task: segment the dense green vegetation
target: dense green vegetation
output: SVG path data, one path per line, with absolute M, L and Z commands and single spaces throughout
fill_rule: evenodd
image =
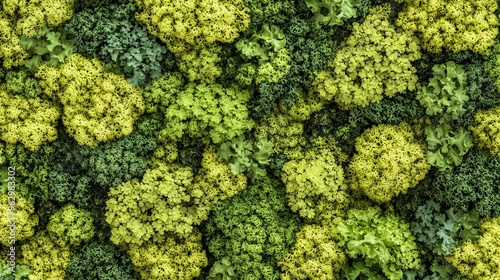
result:
M 495 0 L 137 0 L 4 0 L 0 2 L 0 256 L 0 279 L 29 280 L 161 279 L 170 280 L 313 280 L 356 279 L 483 280 L 500 279 L 500 72 L 499 3 Z

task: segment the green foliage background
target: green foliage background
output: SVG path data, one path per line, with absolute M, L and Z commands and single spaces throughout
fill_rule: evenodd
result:
M 0 8 L 0 279 L 78 279 L 259 280 L 410 279 L 481 280 L 500 279 L 500 241 L 500 75 L 499 2 L 493 0 L 104 0 L 2 0 Z M 7 254 L 15 244 L 16 267 L 11 270 Z M 13 212 L 17 218 L 14 234 L 8 221 Z

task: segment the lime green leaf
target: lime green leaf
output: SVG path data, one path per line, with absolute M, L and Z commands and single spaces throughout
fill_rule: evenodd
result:
M 16 270 L 14 274 L 15 280 L 20 280 L 24 278 L 22 277 L 28 277 L 33 271 L 28 266 L 22 265 L 18 265 L 17 267 L 16 265 Z

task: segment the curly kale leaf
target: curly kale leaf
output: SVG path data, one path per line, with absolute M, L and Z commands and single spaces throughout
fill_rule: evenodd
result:
M 107 63 L 105 69 L 118 74 L 124 73 L 128 81 L 135 86 L 144 85 L 147 81 L 161 76 L 165 56 L 167 52 L 166 47 L 160 44 L 152 35 L 147 32 L 146 28 L 138 23 L 134 18 L 135 4 L 125 2 L 120 4 L 88 6 L 75 14 L 65 26 L 78 51 L 87 56 L 92 57 L 96 55 Z

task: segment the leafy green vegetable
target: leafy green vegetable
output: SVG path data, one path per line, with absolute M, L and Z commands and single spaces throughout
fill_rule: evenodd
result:
M 38 82 L 35 78 L 28 76 L 27 72 L 21 70 L 21 71 L 8 71 L 5 78 L 6 82 L 6 87 L 7 93 L 12 94 L 19 95 L 23 96 L 27 98 L 32 98 L 39 97 L 43 92 Z
M 329 226 L 321 226 L 314 224 L 307 224 L 302 226 L 296 235 L 296 239 L 294 247 L 285 256 L 278 264 L 282 271 L 279 277 L 283 280 L 292 280 L 299 279 L 303 280 L 310 279 L 337 279 L 342 266 L 347 260 L 345 253 L 336 243 L 331 236 L 329 230 Z
M 287 161 L 283 166 L 281 170 L 281 180 L 286 185 L 287 202 L 293 212 L 297 212 L 307 223 L 330 223 L 333 216 L 339 216 L 344 215 L 349 206 L 348 181 L 344 179 L 345 175 L 342 165 L 346 156 L 341 153 L 335 141 L 319 137 L 311 140 L 308 148 L 295 159 Z
M 500 216 L 500 187 L 498 183 L 500 179 L 500 156 L 488 156 L 482 151 L 477 148 L 472 148 L 464 157 L 460 166 L 442 172 L 438 172 L 433 181 L 431 196 L 438 202 L 447 206 L 467 212 L 474 210 L 482 217 L 486 216 L 495 217 Z
M 73 204 L 69 203 L 58 210 L 55 214 L 51 216 L 47 228 L 48 233 L 53 242 L 62 247 L 70 246 L 77 247 L 83 243 L 89 241 L 94 235 L 93 219 L 89 211 L 77 208 Z
M 146 28 L 135 20 L 134 15 L 136 7 L 131 1 L 118 1 L 124 3 L 113 3 L 106 5 L 87 6 L 73 16 L 65 26 L 78 51 L 89 57 L 97 56 L 106 62 L 105 70 L 117 74 L 124 73 L 128 81 L 135 86 L 143 86 L 148 80 L 160 77 L 162 73 L 162 64 L 165 58 L 168 58 L 166 47 L 161 45 L 152 35 L 147 32 Z
M 403 122 L 397 125 L 393 125 L 381 124 L 370 128 L 364 131 L 362 135 L 357 138 L 355 146 L 356 151 L 351 160 L 348 167 L 348 176 L 350 183 L 350 188 L 354 190 L 359 190 L 372 200 L 379 203 L 389 202 L 394 197 L 406 192 L 417 185 L 419 181 L 424 179 L 431 167 L 427 162 L 425 158 L 425 150 L 416 138 L 411 126 Z
M 334 227 L 332 233 L 334 238 L 338 241 L 339 245 L 345 249 L 346 253 L 354 262 L 351 266 L 345 267 L 343 276 L 349 279 L 356 279 L 360 275 L 364 275 L 370 279 L 385 279 L 384 276 L 391 280 L 403 278 L 403 270 L 415 268 L 418 268 L 420 264 L 417 248 L 414 237 L 411 233 L 408 225 L 400 220 L 396 216 L 390 215 L 382 216 L 380 209 L 370 207 L 364 210 L 353 209 L 348 212 L 348 218 Z
M 212 280 L 210 279 L 219 280 L 233 280 L 238 279 L 238 277 L 234 270 L 233 266 L 231 264 L 230 260 L 226 257 L 219 261 L 215 262 L 213 266 L 210 268 L 209 275 L 206 279 L 207 280 Z
M 467 213 L 461 210 L 456 210 L 452 208 L 445 211 L 441 209 L 441 205 L 433 200 L 428 200 L 425 205 L 420 206 L 417 210 L 415 217 L 415 221 L 411 223 L 411 229 L 417 240 L 425 245 L 432 252 L 439 255 L 448 255 L 452 253 L 454 248 L 461 245 L 465 241 L 470 239 L 475 240 L 479 239 L 479 234 L 477 226 L 479 222 L 479 217 L 477 213 L 473 212 Z
M 286 38 L 286 49 L 289 59 L 280 58 L 276 64 L 285 64 L 290 69 L 286 71 L 273 71 L 280 74 L 285 73 L 278 81 L 267 81 L 270 79 L 264 79 L 259 83 L 251 84 L 250 89 L 255 93 L 249 103 L 249 107 L 253 118 L 260 118 L 271 112 L 273 107 L 280 101 L 288 106 L 294 104 L 302 89 L 308 87 L 312 81 L 314 72 L 321 70 L 333 59 L 337 50 L 337 44 L 348 32 L 348 28 L 344 30 L 338 30 L 332 27 L 319 27 L 314 22 L 303 16 L 310 12 L 308 8 L 303 2 L 293 4 L 288 1 L 281 1 L 277 3 L 266 1 L 246 1 L 248 5 L 255 8 L 251 17 L 257 20 L 262 19 L 262 24 L 255 24 L 248 34 L 242 35 L 243 39 L 251 37 L 253 30 L 257 30 L 265 25 L 275 25 L 280 28 Z M 223 84 L 231 84 L 240 73 L 239 69 L 248 61 L 241 57 L 241 52 L 233 46 L 228 46 L 222 53 L 223 74 L 220 79 Z
M 166 74 L 147 85 L 143 93 L 147 112 L 156 112 L 164 115 L 164 125 L 157 138 L 162 141 L 178 141 L 186 134 L 192 137 L 196 137 L 204 143 L 212 142 L 218 144 L 233 138 L 251 129 L 255 123 L 249 117 L 247 102 L 251 99 L 251 94 L 248 90 L 244 90 L 234 84 L 227 87 L 220 84 L 205 84 L 189 83 L 185 84 L 181 74 L 176 72 Z
M 287 207 L 285 201 L 285 191 L 280 181 L 273 178 L 265 177 L 232 198 L 218 203 L 214 208 L 204 229 L 204 233 L 208 246 L 208 251 L 214 255 L 216 259 L 228 258 L 241 280 L 259 279 L 266 280 L 272 280 L 280 278 L 277 263 L 285 254 L 294 243 L 295 235 L 299 225 L 297 216 L 293 215 Z
M 51 169 L 49 173 L 50 183 L 50 199 L 62 203 L 73 202 L 79 207 L 87 208 L 93 205 L 93 195 L 106 194 L 109 187 L 113 187 L 137 177 L 142 177 L 146 171 L 147 165 L 145 156 L 153 151 L 157 146 L 155 134 L 159 126 L 159 121 L 154 116 L 144 115 L 135 123 L 134 130 L 130 135 L 104 143 L 93 149 L 86 146 L 81 146 L 61 128 L 58 140 L 53 143 L 54 154 L 50 163 Z
M 7 144 L 5 147 L 5 156 L 8 160 L 8 164 L 16 168 L 15 178 L 18 183 L 16 186 L 16 192 L 20 195 L 31 201 L 41 200 L 42 201 L 47 201 L 49 194 L 50 178 L 49 180 L 50 164 L 53 158 L 54 150 L 51 143 L 42 145 L 37 151 L 32 151 L 21 144 Z
M 479 230 L 481 234 L 480 238 L 476 241 L 468 241 L 463 243 L 460 247 L 455 249 L 452 255 L 443 257 L 464 276 L 468 279 L 476 279 L 481 280 L 498 279 L 500 276 L 500 261 L 498 257 L 500 254 L 500 217 L 482 219 Z
M 264 165 L 267 165 L 270 161 L 269 157 L 271 152 L 271 144 L 266 140 L 260 140 L 257 142 L 253 142 L 248 140 L 244 140 L 244 137 L 241 135 L 229 141 L 222 143 L 217 151 L 219 159 L 229 164 L 229 166 L 233 174 L 237 174 L 245 172 L 248 177 L 253 181 L 266 175 L 267 173 Z
M 452 61 L 450 61 L 445 64 L 436 65 L 432 68 L 434 75 L 429 81 L 428 86 L 424 86 L 417 94 L 417 98 L 422 106 L 426 107 L 426 113 L 431 116 L 439 115 L 442 121 L 446 121 L 459 118 L 465 111 L 463 107 L 465 102 L 469 100 L 465 87 L 467 84 L 467 76 L 462 66 L 456 64 Z
M 269 52 L 277 52 L 281 49 L 285 47 L 286 43 L 285 35 L 279 27 L 274 25 L 269 26 L 265 25 L 259 33 L 254 32 L 250 39 L 242 39 L 235 44 L 236 48 L 241 52 L 246 59 L 250 59 L 254 57 L 258 57 L 261 64 L 269 60 Z
M 316 23 L 320 25 L 343 25 L 345 21 L 349 19 L 357 16 L 357 9 L 361 4 L 361 0 L 305 0 L 305 2 L 314 14 L 313 18 Z
M 25 66 L 34 74 L 41 65 L 43 61 L 49 61 L 53 66 L 57 66 L 63 62 L 73 51 L 73 47 L 72 42 L 66 39 L 66 31 L 63 29 L 54 29 L 49 27 L 45 27 L 38 30 L 36 36 L 33 38 L 22 37 L 20 42 L 22 46 L 32 57 L 25 62 Z
M 426 263 L 422 263 L 422 264 L 418 269 L 414 270 L 409 270 L 405 271 L 404 275 L 404 279 L 411 280 L 466 280 L 470 279 L 462 275 L 449 263 L 445 260 L 443 256 L 435 255 L 426 253 L 422 254 L 422 258 L 430 259 Z
M 462 161 L 463 156 L 466 154 L 473 145 L 472 141 L 472 137 L 469 131 L 465 130 L 464 128 L 460 128 L 456 131 L 452 131 L 450 124 L 442 123 L 437 125 L 431 125 L 425 128 L 425 132 L 428 145 L 427 159 L 430 164 L 439 168 L 440 171 L 453 168 L 454 166 L 458 166 Z
M 248 6 L 250 17 L 250 28 L 245 32 L 250 32 L 263 26 L 267 24 L 275 25 L 280 26 L 289 21 L 290 17 L 294 15 L 297 11 L 296 3 L 292 0 L 284 0 L 280 1 L 268 0 L 261 0 L 257 1 L 253 0 L 243 0 L 247 8 Z
M 0 147 L 0 203 L 8 214 L 8 166 L 16 167 L 16 263 L 21 264 L 16 273 L 7 271 L 8 265 L 0 261 L 0 279 L 65 279 L 274 280 L 391 279 L 439 280 L 491 280 L 498 274 L 499 260 L 496 245 L 500 213 L 500 126 L 497 120 L 500 113 L 500 42 L 479 54 L 469 50 L 454 53 L 448 48 L 436 54 L 420 50 L 425 40 L 449 46 L 446 37 L 421 37 L 454 27 L 445 24 L 425 33 L 412 19 L 426 20 L 422 13 L 411 15 L 411 0 L 127 0 L 0 0 Z M 445 17 L 456 15 L 455 6 L 477 9 L 454 0 L 444 9 L 434 0 L 427 0 L 427 11 L 439 9 Z M 488 0 L 487 18 L 474 20 L 496 27 L 498 20 L 496 0 Z M 8 250 L 9 220 L 0 221 L 2 250 Z M 457 33 L 465 41 L 485 45 L 474 32 Z M 496 36 L 497 28 L 488 28 L 487 38 Z M 482 230 L 477 228 L 478 219 L 486 221 Z M 403 24 L 404 14 L 411 20 Z
M 66 276 L 68 280 L 83 280 L 106 279 L 118 279 L 129 280 L 138 279 L 134 272 L 131 260 L 127 253 L 120 250 L 108 242 L 110 241 L 103 242 L 89 241 L 84 247 L 77 251 L 75 255 L 71 258 L 66 271 Z
M 12 272 L 11 267 L 8 262 L 0 262 L 0 279 L 3 280 L 23 280 L 28 279 L 28 276 L 33 272 L 28 266 L 24 265 L 15 265 L 14 270 L 14 272 Z

